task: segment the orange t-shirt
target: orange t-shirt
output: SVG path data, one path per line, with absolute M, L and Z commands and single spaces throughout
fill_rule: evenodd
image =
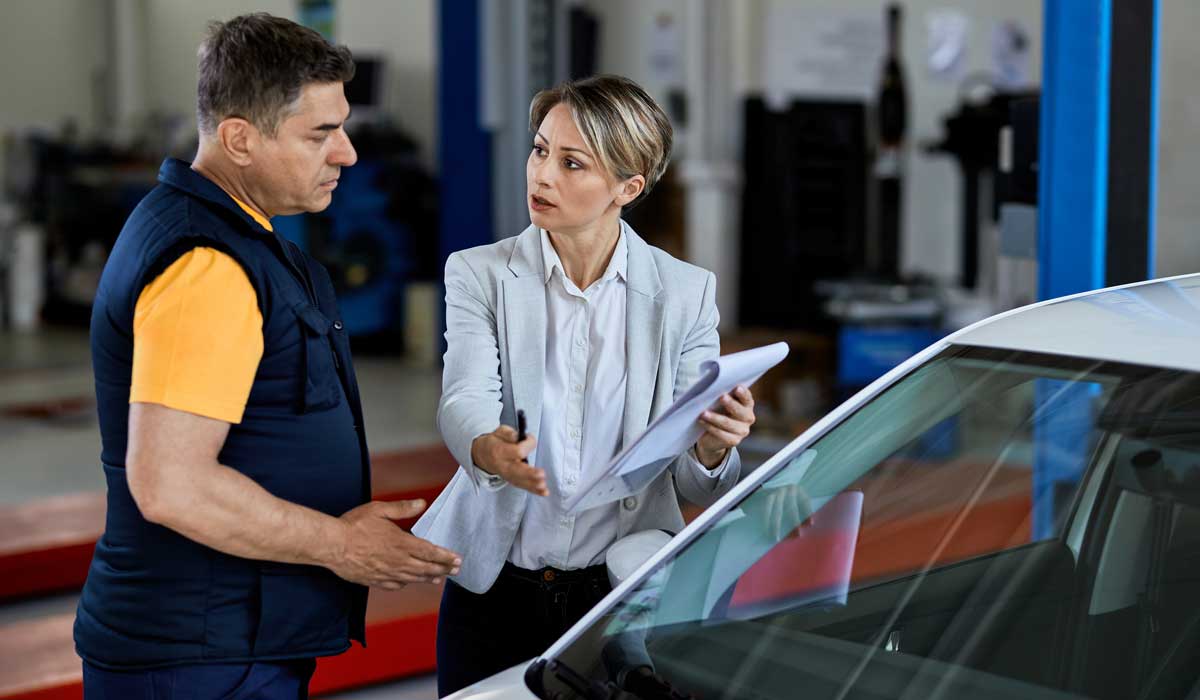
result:
M 263 351 L 263 321 L 255 290 L 240 264 L 227 254 L 212 248 L 198 247 L 183 254 L 141 291 L 134 312 L 134 349 L 130 401 L 151 403 L 235 424 L 240 423 Z M 266 229 L 271 230 L 269 221 L 235 199 L 238 204 Z

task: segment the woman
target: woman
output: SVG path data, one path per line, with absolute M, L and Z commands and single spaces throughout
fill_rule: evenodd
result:
M 719 355 L 714 276 L 646 244 L 619 216 L 647 194 L 667 168 L 673 132 L 664 113 L 638 85 L 621 77 L 599 76 L 541 91 L 531 103 L 530 124 L 534 136 L 526 170 L 531 226 L 518 236 L 451 255 L 446 265 L 447 347 L 438 423 L 447 446 L 463 467 L 413 531 L 462 555 L 462 573 L 448 581 L 442 599 L 437 638 L 439 693 L 445 695 L 542 652 L 610 590 L 604 564 L 607 547 L 622 536 L 647 529 L 680 530 L 683 524 L 677 493 L 700 506 L 710 504 L 735 485 L 741 466 L 735 449 L 754 422 L 752 395 L 743 387 L 722 398 L 719 410 L 704 414 L 704 435 L 641 493 L 573 516 L 561 505 L 595 470 L 599 470 L 698 378 L 700 364 Z M 518 442 L 516 411 L 524 410 L 532 434 Z

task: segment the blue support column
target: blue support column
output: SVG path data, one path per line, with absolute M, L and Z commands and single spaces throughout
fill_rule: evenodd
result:
M 482 77 L 481 73 L 482 19 L 480 3 L 491 0 L 440 0 L 438 7 L 439 55 L 438 84 L 438 146 L 440 176 L 439 254 L 442 265 L 451 253 L 493 241 L 491 198 L 491 136 L 481 125 Z M 444 307 L 440 307 L 443 329 L 445 325 Z
M 1105 286 L 1106 204 L 1108 172 L 1111 0 L 1044 0 L 1043 41 L 1044 45 L 1039 172 L 1038 297 L 1046 299 Z
M 1038 219 L 1038 298 L 1045 299 L 1105 287 L 1108 217 L 1111 38 L 1113 0 L 1044 0 L 1043 45 L 1043 85 L 1040 107 Z M 1032 540 L 1055 537 L 1063 488 L 1079 481 L 1086 461 L 1092 432 L 1091 387 L 1045 379 L 1035 382 L 1034 461 L 1031 477 L 1032 505 Z
M 493 241 L 491 198 L 491 136 L 481 125 L 481 96 L 483 91 L 480 52 L 482 45 L 480 0 L 440 0 L 438 7 L 439 45 L 438 95 L 440 187 L 440 249 L 443 262 L 452 252 Z
M 1039 162 L 1038 296 L 1044 299 L 1151 278 L 1154 270 L 1155 184 L 1158 136 L 1158 57 L 1160 0 L 1044 0 L 1044 49 Z M 1055 536 L 1066 494 L 1081 478 L 1094 445 L 1094 405 L 1100 387 L 1046 379 L 1035 384 L 1034 459 L 1032 478 L 1034 540 Z

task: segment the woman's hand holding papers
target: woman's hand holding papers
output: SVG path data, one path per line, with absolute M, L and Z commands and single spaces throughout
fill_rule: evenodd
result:
M 737 447 L 748 434 L 755 421 L 753 396 L 748 388 L 739 385 L 731 392 L 720 397 L 717 410 L 708 410 L 701 414 L 700 419 L 705 431 L 698 440 L 695 447 L 696 458 L 705 466 L 712 469 L 721 464 L 730 448 Z
M 536 439 L 531 435 L 518 442 L 516 430 L 509 426 L 502 425 L 491 433 L 479 436 L 472 442 L 471 457 L 476 466 L 491 474 L 499 476 L 509 484 L 540 496 L 549 496 L 545 471 L 531 465 L 524 461 L 536 446 Z

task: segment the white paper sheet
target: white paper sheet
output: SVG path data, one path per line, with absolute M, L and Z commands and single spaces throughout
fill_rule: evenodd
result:
M 815 7 L 799 2 L 765 2 L 766 10 L 762 12 L 760 60 L 764 96 L 773 108 L 784 108 L 794 98 L 874 100 L 885 49 L 885 34 L 883 2 L 869 2 L 867 7 L 846 8 L 842 7 Z M 863 3 L 839 3 L 847 5 Z
M 789 349 L 785 341 L 721 357 L 716 360 L 703 363 L 700 378 L 635 440 L 611 461 L 603 471 L 599 472 L 572 497 L 564 502 L 564 508 L 575 513 L 623 498 L 639 491 L 651 482 L 677 457 L 694 444 L 703 432 L 699 419 L 702 412 L 715 406 L 719 398 L 739 385 L 748 387 L 787 356 Z

